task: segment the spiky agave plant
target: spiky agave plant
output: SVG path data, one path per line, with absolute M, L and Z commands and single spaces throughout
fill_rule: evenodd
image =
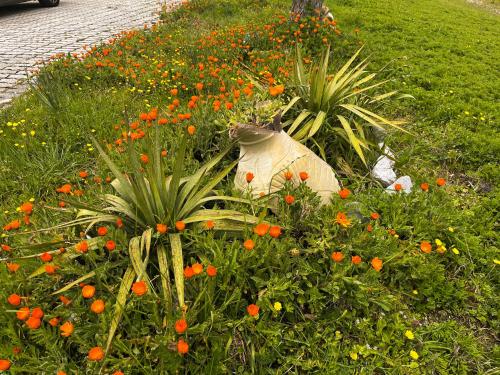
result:
M 211 170 L 218 165 L 231 148 L 229 147 L 202 166 L 192 175 L 184 176 L 187 141 L 185 133 L 180 140 L 173 165 L 172 174 L 167 176 L 164 164 L 161 159 L 158 130 L 155 130 L 152 148 L 152 162 L 145 165 L 140 164 L 139 155 L 133 144 L 128 145 L 128 160 L 131 172 L 124 174 L 94 139 L 96 148 L 116 179 L 111 183 L 116 194 L 105 194 L 102 199 L 105 204 L 104 208 L 91 207 L 76 201 L 67 200 L 70 204 L 79 209 L 76 220 L 46 229 L 51 230 L 80 225 L 86 225 L 86 233 L 99 223 L 115 223 L 119 217 L 129 237 L 129 264 L 125 272 L 118 292 L 106 345 L 106 352 L 108 352 L 122 316 L 130 290 L 134 280 L 144 280 L 154 290 L 147 268 L 150 259 L 156 255 L 166 312 L 173 311 L 172 291 L 170 277 L 170 260 L 175 282 L 179 309 L 185 309 L 184 294 L 183 255 L 181 234 L 176 232 L 160 235 L 155 229 L 158 223 L 166 224 L 168 228 L 175 228 L 175 223 L 181 221 L 188 226 L 201 225 L 210 220 L 216 223 L 212 230 L 235 231 L 243 231 L 248 224 L 258 223 L 257 217 L 234 210 L 205 208 L 206 203 L 218 201 L 233 201 L 243 203 L 251 203 L 241 198 L 219 195 L 213 190 L 237 164 L 238 160 L 232 162 L 222 170 L 210 177 Z M 53 294 L 61 293 L 89 278 L 95 276 L 95 272 L 89 272 Z M 60 262 L 80 256 L 72 245 L 61 257 Z M 102 246 L 97 237 L 87 241 L 90 249 Z M 31 277 L 44 273 L 45 268 L 41 267 L 33 273 Z M 171 250 L 171 255 L 166 251 L 169 246 Z
M 319 149 L 322 156 L 326 160 L 325 151 L 313 137 L 323 128 L 339 136 L 351 146 L 365 165 L 367 165 L 364 150 L 368 150 L 372 147 L 366 133 L 367 126 L 383 130 L 388 127 L 404 131 L 400 126 L 405 122 L 393 120 L 389 120 L 375 113 L 367 108 L 395 95 L 397 91 L 388 92 L 371 96 L 371 92 L 388 82 L 387 80 L 373 83 L 377 73 L 370 73 L 366 70 L 368 63 L 366 58 L 353 67 L 354 62 L 362 50 L 362 47 L 334 74 L 328 74 L 330 49 L 329 45 L 323 52 L 320 61 L 312 65 L 309 71 L 305 69 L 300 48 L 296 47 L 295 75 L 295 95 L 283 109 L 283 116 L 292 108 L 298 108 L 299 114 L 295 117 L 285 122 L 283 126 L 292 137 L 301 142 L 309 140 L 313 141 Z M 412 96 L 400 94 L 399 98 Z M 327 132 L 323 131 L 324 137 Z

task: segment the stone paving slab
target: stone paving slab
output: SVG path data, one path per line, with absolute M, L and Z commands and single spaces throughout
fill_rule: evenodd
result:
M 121 31 L 142 27 L 146 24 L 150 25 L 158 20 L 158 15 L 162 5 L 173 5 L 181 0 L 61 0 L 60 5 L 54 8 L 44 8 L 39 6 L 38 2 L 26 3 L 5 7 L 0 7 L 0 105 L 7 103 L 13 97 L 23 90 L 23 83 L 30 72 L 34 71 L 37 64 L 58 53 L 79 52 L 84 45 L 92 45 L 108 39 Z

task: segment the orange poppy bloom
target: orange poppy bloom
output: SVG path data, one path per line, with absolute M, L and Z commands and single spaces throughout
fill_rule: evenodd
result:
M 0 246 L 1 250 L 6 251 L 10 251 L 11 249 L 11 247 L 5 244 L 3 244 Z
M 71 303 L 71 300 L 65 296 L 60 296 L 59 299 L 63 304 L 67 306 L 68 305 Z
M 199 92 L 200 91 L 202 90 L 204 85 L 202 84 L 204 83 L 200 83 L 200 82 L 196 84 L 196 88 Z
M 217 268 L 215 266 L 211 265 L 208 265 L 206 271 L 208 276 L 211 277 L 215 277 L 217 274 Z
M 106 240 L 105 246 L 108 251 L 113 251 L 116 247 L 116 243 L 112 240 L 108 240 L 107 242 Z
M 374 270 L 378 272 L 382 269 L 383 263 L 383 261 L 377 257 L 376 257 L 372 259 L 371 264 Z
M 11 365 L 11 364 L 10 360 L 6 359 L 0 359 L 0 371 L 6 371 L 10 369 Z
M 210 230 L 214 228 L 215 226 L 215 222 L 211 220 L 207 220 L 209 221 L 206 221 L 205 225 L 206 229 Z
M 177 350 L 179 354 L 183 355 L 187 353 L 188 353 L 189 347 L 188 343 L 183 340 L 184 339 L 179 339 L 178 343 L 177 344 Z
M 82 289 L 82 296 L 87 299 L 91 298 L 94 296 L 95 292 L 95 287 L 91 285 L 85 285 Z
M 374 212 L 370 214 L 370 218 L 373 220 L 376 220 L 380 218 L 380 215 L 378 213 Z
M 254 174 L 251 172 L 247 172 L 246 175 L 246 179 L 247 183 L 250 183 L 254 178 Z
M 73 332 L 74 330 L 74 326 L 71 322 L 67 321 L 66 322 L 59 327 L 59 328 L 61 332 L 61 336 L 65 337 L 69 337 Z
M 446 180 L 443 178 L 439 178 L 436 180 L 436 184 L 439 186 L 444 186 L 446 184 Z
M 255 316 L 259 313 L 260 307 L 254 304 L 251 304 L 247 306 L 247 310 L 248 314 L 252 316 Z
M 161 234 L 165 234 L 168 230 L 168 228 L 166 224 L 162 224 L 160 223 L 156 225 L 157 232 Z
M 89 247 L 87 241 L 84 240 L 77 244 L 76 244 L 75 248 L 77 252 L 86 253 L 88 251 Z
M 52 255 L 47 252 L 44 252 L 40 257 L 40 258 L 42 261 L 43 262 L 50 262 L 52 259 L 53 258 Z
M 248 249 L 249 251 L 253 249 L 255 245 L 254 241 L 252 239 L 249 239 L 245 240 L 245 241 L 243 245 L 247 251 Z
M 147 164 L 149 161 L 149 157 L 145 154 L 141 154 L 140 156 L 140 160 L 143 164 Z
M 344 189 L 341 189 L 338 193 L 341 198 L 344 199 L 348 198 L 351 193 L 352 192 L 348 189 L 346 188 L 342 188 Z
M 180 231 L 184 231 L 186 226 L 186 224 L 182 221 L 177 221 L 175 224 L 177 230 Z
M 116 371 L 111 375 L 124 375 L 124 373 L 122 371 L 118 370 Z
M 133 293 L 137 295 L 138 296 L 142 296 L 147 293 L 148 289 L 146 282 L 141 280 L 142 281 L 134 282 L 132 289 Z
M 361 263 L 362 261 L 361 257 L 357 255 L 353 256 L 352 255 L 351 260 L 352 264 L 357 265 Z
M 97 229 L 97 232 L 99 236 L 104 236 L 108 233 L 108 229 L 106 227 L 102 226 Z
M 350 226 L 351 224 L 351 220 L 347 218 L 346 214 L 342 213 L 344 212 L 338 212 L 336 216 L 336 223 L 340 225 L 341 227 L 346 228 Z
M 123 226 L 123 222 L 121 218 L 117 218 L 116 221 L 116 225 L 118 228 L 122 228 Z
M 396 191 L 400 191 L 402 189 L 402 185 L 398 183 L 394 185 L 394 190 Z
M 79 177 L 83 179 L 86 179 L 88 176 L 88 172 L 86 171 L 80 171 L 79 173 Z
M 49 324 L 53 327 L 56 327 L 59 323 L 60 319 L 56 317 L 54 317 L 49 320 Z
M 11 294 L 7 299 L 8 303 L 13 306 L 19 306 L 21 302 L 21 298 L 19 295 L 15 294 Z
M 72 186 L 69 184 L 65 184 L 60 187 L 56 189 L 56 192 L 65 194 L 69 194 L 71 192 Z
M 290 180 L 294 177 L 293 176 L 292 172 L 288 171 L 287 170 L 284 174 L 285 179 L 289 181 Z
M 91 361 L 101 361 L 104 357 L 104 352 L 102 348 L 100 347 L 94 347 L 90 349 L 88 353 L 88 359 Z
M 195 275 L 201 274 L 203 271 L 203 265 L 199 263 L 195 263 L 191 266 Z
M 423 183 L 421 183 L 420 186 L 421 190 L 425 191 L 426 193 L 429 189 L 429 184 L 425 182 Z
M 259 223 L 261 224 L 257 224 L 254 228 L 254 233 L 261 237 L 265 236 L 269 230 L 270 226 L 269 224 L 265 223 Z
M 8 263 L 6 264 L 8 271 L 12 273 L 17 272 L 17 271 L 20 267 L 20 265 L 16 263 Z
M 188 266 L 186 268 L 185 266 L 184 272 L 183 270 L 184 276 L 187 280 L 188 279 L 194 276 L 194 272 L 192 268 L 193 267 Z
M 278 238 L 281 234 L 281 227 L 279 226 L 271 226 L 269 232 L 270 236 L 274 238 Z
M 36 329 L 40 328 L 41 324 L 41 320 L 42 319 L 31 316 L 26 321 L 26 325 L 31 329 Z
M 176 96 L 177 96 L 178 92 L 178 89 L 176 88 L 170 90 L 171 95 Z
M 50 275 L 54 274 L 56 271 L 56 266 L 49 264 L 48 264 L 44 266 L 45 272 Z
M 290 205 L 294 203 L 295 199 L 292 195 L 289 194 L 285 196 L 285 202 Z
M 273 86 L 269 87 L 269 92 L 271 96 L 277 96 L 283 93 L 284 91 L 284 85 L 276 85 L 278 86 Z
M 342 252 L 333 252 L 331 256 L 332 260 L 336 261 L 334 262 L 340 263 L 344 258 L 344 256 Z
M 178 334 L 182 334 L 187 330 L 188 326 L 188 325 L 185 319 L 180 319 L 176 321 L 174 326 L 175 330 Z
M 95 313 L 97 314 L 101 314 L 105 309 L 105 303 L 102 299 L 98 299 L 94 301 L 93 302 L 90 307 L 90 310 Z
M 191 136 L 195 134 L 196 130 L 195 126 L 191 125 L 187 127 L 187 131 L 190 136 L 191 134 Z
M 21 307 L 16 313 L 16 315 L 17 319 L 22 320 L 27 320 L 30 315 L 30 309 L 27 307 Z
M 43 310 L 39 307 L 36 307 L 32 310 L 31 315 L 31 316 L 39 319 L 43 318 L 44 314 Z
M 308 173 L 304 171 L 303 171 L 299 173 L 299 178 L 300 176 L 301 181 L 304 181 L 308 179 L 309 177 Z
M 430 242 L 426 241 L 422 241 L 420 244 L 420 247 L 421 251 L 427 254 L 431 252 L 432 250 L 432 244 Z
M 33 209 L 33 204 L 30 202 L 24 202 L 20 207 L 20 211 L 26 214 L 26 215 L 30 215 L 32 213 Z

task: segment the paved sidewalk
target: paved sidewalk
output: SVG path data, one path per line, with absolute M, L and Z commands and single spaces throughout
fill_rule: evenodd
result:
M 27 77 L 28 72 L 33 70 L 35 65 L 55 54 L 79 51 L 83 45 L 92 45 L 109 38 L 120 31 L 141 27 L 145 24 L 150 24 L 157 21 L 161 4 L 179 3 L 179 0 L 62 0 L 57 8 L 42 8 L 35 2 L 0 8 L 0 106 L 25 89 L 21 81 Z

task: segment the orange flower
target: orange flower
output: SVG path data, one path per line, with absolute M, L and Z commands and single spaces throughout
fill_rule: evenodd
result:
M 192 268 L 193 267 L 187 266 L 186 266 L 183 272 L 184 273 L 184 277 L 188 279 L 194 276 L 194 272 Z
M 284 85 L 276 85 L 278 86 L 270 87 L 269 88 L 269 92 L 271 96 L 277 96 L 283 93 L 284 91 Z
M 285 202 L 290 205 L 294 203 L 295 199 L 292 195 L 289 194 L 285 196 Z
M 91 361 L 101 361 L 104 357 L 104 352 L 102 348 L 98 346 L 99 347 L 94 347 L 89 350 L 88 355 L 88 359 Z
M 107 228 L 103 226 L 104 227 L 99 227 L 97 230 L 98 235 L 100 236 L 104 236 L 108 233 L 108 229 Z
M 339 212 L 336 216 L 336 223 L 340 225 L 341 227 L 346 228 L 350 226 L 351 224 L 351 222 L 343 212 Z
M 348 189 L 346 188 L 342 188 L 344 189 L 341 189 L 338 193 L 341 198 L 344 199 L 348 198 L 351 193 L 352 192 Z
M 400 191 L 402 189 L 402 185 L 398 183 L 394 185 L 394 190 L 396 191 Z
M 436 180 L 436 184 L 439 186 L 444 186 L 446 184 L 446 180 L 443 178 L 439 178 Z
M 378 272 L 382 269 L 383 263 L 383 261 L 377 257 L 376 257 L 372 259 L 371 264 L 374 270 Z
M 20 207 L 20 211 L 26 214 L 26 215 L 30 215 L 32 213 L 33 209 L 33 204 L 30 202 L 24 202 Z
M 74 330 L 74 326 L 71 322 L 67 321 L 59 327 L 61 332 L 61 336 L 65 337 L 69 337 L 73 332 Z
M 65 184 L 60 187 L 56 189 L 56 192 L 65 194 L 69 194 L 71 192 L 72 186 L 69 184 Z
M 124 373 L 122 371 L 118 370 L 116 371 L 111 375 L 124 375 Z
M 210 230 L 214 228 L 215 226 L 215 222 L 211 220 L 207 220 L 209 221 L 206 221 L 205 225 L 206 229 Z
M 21 302 L 21 298 L 19 295 L 15 294 L 11 294 L 7 299 L 8 303 L 13 306 L 19 306 Z
M 156 225 L 157 232 L 161 234 L 165 234 L 168 230 L 168 228 L 166 224 L 162 224 L 160 223 Z
M 425 182 L 423 183 L 421 183 L 420 186 L 421 190 L 425 191 L 426 193 L 429 189 L 429 184 Z
M 12 273 L 17 272 L 17 271 L 20 267 L 20 265 L 16 263 L 8 263 L 6 264 L 8 271 Z
M 175 330 L 178 334 L 182 334 L 187 330 L 188 326 L 188 325 L 185 319 L 180 319 L 176 321 L 174 326 Z
M 95 293 L 95 287 L 91 285 L 85 285 L 82 289 L 82 295 L 83 297 L 88 299 L 93 297 Z
M 21 224 L 19 220 L 14 220 L 7 224 L 3 227 L 3 230 L 7 231 L 19 229 L 19 228 Z
M 27 320 L 30 315 L 30 309 L 27 307 L 21 307 L 16 313 L 16 315 L 17 319 L 22 320 Z
M 40 258 L 42 261 L 43 262 L 50 262 L 52 259 L 53 258 L 52 255 L 47 252 L 44 252 L 40 257 Z
M 301 181 L 304 181 L 308 179 L 309 177 L 308 173 L 304 171 L 303 171 L 299 173 L 299 178 L 300 176 Z
M 147 164 L 149 161 L 149 157 L 145 154 L 141 154 L 140 156 L 140 160 L 143 164 Z
M 171 95 L 173 96 L 177 96 L 178 92 L 178 89 L 176 88 L 174 88 L 170 90 Z
M 88 251 L 89 247 L 87 241 L 84 240 L 77 244 L 76 244 L 75 248 L 77 252 L 86 253 Z
M 269 232 L 270 236 L 274 238 L 278 238 L 281 234 L 281 227 L 279 226 L 271 226 Z
M 422 241 L 420 245 L 420 247 L 421 251 L 428 254 L 429 253 L 432 251 L 432 244 L 430 242 L 426 241 Z
M 53 327 L 56 327 L 59 323 L 60 319 L 56 317 L 54 317 L 49 320 L 49 324 Z
M 65 371 L 59 370 L 56 375 L 67 375 L 67 373 Z
M 187 128 L 187 131 L 189 135 L 193 136 L 195 134 L 196 130 L 195 126 L 191 125 L 190 124 Z
M 134 283 L 132 287 L 132 291 L 138 296 L 142 296 L 147 293 L 148 289 L 146 282 L 141 280 L 142 281 L 134 282 Z
M 113 251 L 116 247 L 116 243 L 112 240 L 108 240 L 107 242 L 106 240 L 105 246 L 108 251 Z
M 261 224 L 257 224 L 254 229 L 254 233 L 261 237 L 265 236 L 269 230 L 270 226 L 269 224 L 265 223 L 259 223 Z
M 246 175 L 246 179 L 247 183 L 250 183 L 254 178 L 254 174 L 251 172 L 247 172 Z
M 177 221 L 175 224 L 177 230 L 180 231 L 184 231 L 186 226 L 184 222 L 182 221 Z
M 376 220 L 380 218 L 380 215 L 378 213 L 374 212 L 370 214 L 370 218 L 373 220 Z
M 86 171 L 80 171 L 79 173 L 79 177 L 83 179 L 86 179 L 88 176 L 88 172 Z
M 98 299 L 94 301 L 93 302 L 90 307 L 90 310 L 95 313 L 97 314 L 101 314 L 105 309 L 105 303 L 102 299 Z
M 200 82 L 196 84 L 196 88 L 199 92 L 200 91 L 203 89 L 203 83 L 200 83 Z
M 51 264 L 46 264 L 44 267 L 46 273 L 50 275 L 54 274 L 56 271 L 56 266 L 55 266 Z
M 178 343 L 177 344 L 177 350 L 179 354 L 183 355 L 187 353 L 188 353 L 189 347 L 188 343 L 183 340 L 184 339 L 179 339 Z
M 343 256 L 342 252 L 333 252 L 331 256 L 332 260 L 333 260 L 338 263 L 340 263 L 344 258 L 344 254 Z
M 217 274 L 217 268 L 215 266 L 211 265 L 208 266 L 206 271 L 208 276 L 211 277 L 215 277 Z
M 201 274 L 203 271 L 203 265 L 199 263 L 195 263 L 191 266 L 195 275 Z
M 357 265 L 361 263 L 362 261 L 361 257 L 357 255 L 353 256 L 352 255 L 351 260 L 352 264 Z
M 11 252 L 11 247 L 5 244 L 3 244 L 0 246 L 1 250 L 9 252 L 10 250 Z
M 41 319 L 32 316 L 26 320 L 26 325 L 31 329 L 36 329 L 40 328 L 41 324 Z
M 32 317 L 40 319 L 43 318 L 44 314 L 43 310 L 40 307 L 36 307 L 32 310 L 31 315 Z
M 0 371 L 6 371 L 10 369 L 11 365 L 11 364 L 10 360 L 6 359 L 0 359 Z
M 60 296 L 59 299 L 63 304 L 67 306 L 68 305 L 71 303 L 71 300 L 65 296 L 63 295 L 64 296 Z
M 293 176 L 292 172 L 288 171 L 287 170 L 284 174 L 285 179 L 289 181 L 293 178 Z
M 259 313 L 260 307 L 254 304 L 251 304 L 247 306 L 247 310 L 248 314 L 252 316 L 255 316 Z
M 243 245 L 245 248 L 245 249 L 249 251 L 253 249 L 255 245 L 254 241 L 252 239 L 249 239 L 245 240 L 245 241 Z
M 121 218 L 117 218 L 116 221 L 116 225 L 118 228 L 122 228 L 123 226 L 123 222 Z

